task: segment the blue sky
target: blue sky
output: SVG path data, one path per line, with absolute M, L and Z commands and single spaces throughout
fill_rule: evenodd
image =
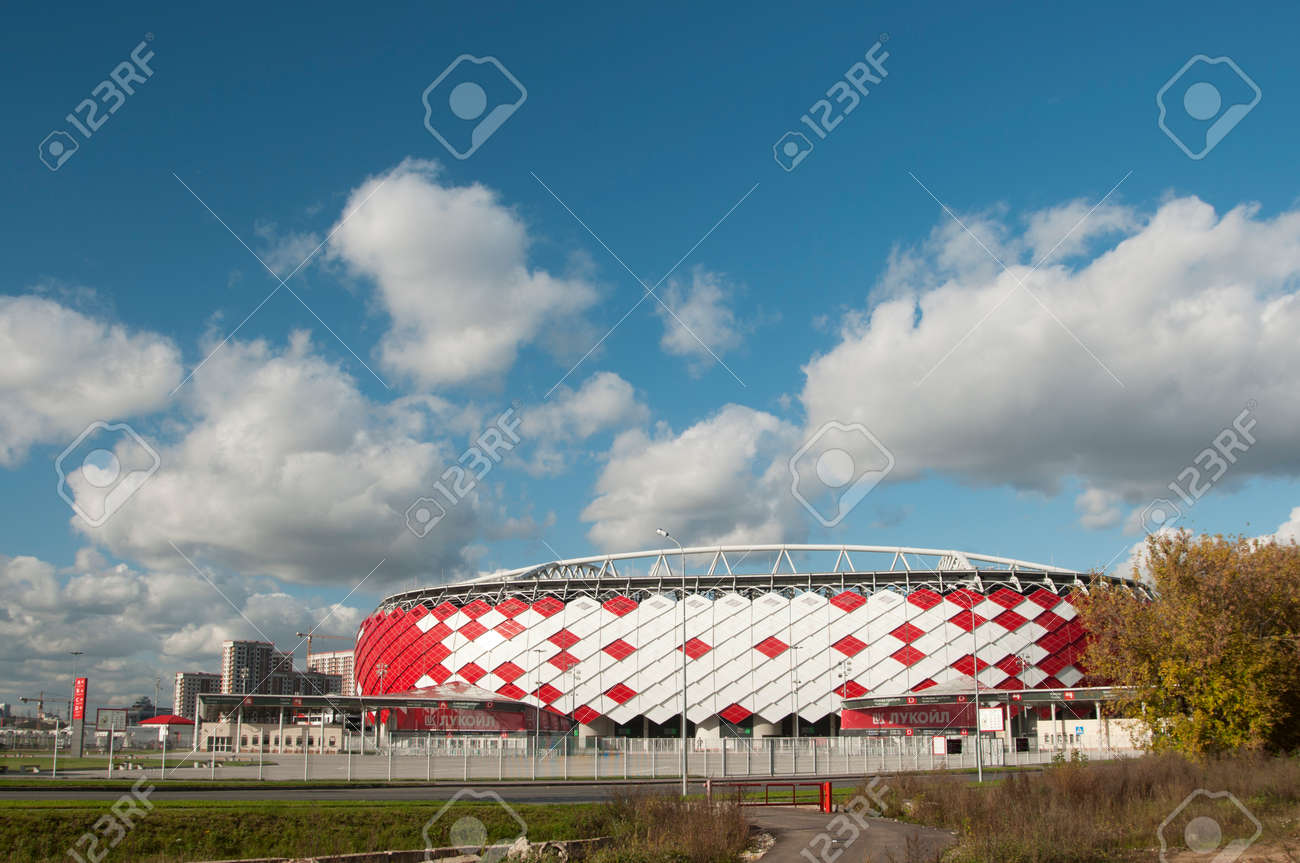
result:
M 109 627 L 121 610 L 76 601 L 95 583 L 145 606 L 193 593 L 189 614 L 101 648 L 101 673 L 125 690 L 158 669 L 213 663 L 203 640 L 317 620 L 381 559 L 388 561 L 338 611 L 343 632 L 393 585 L 616 548 L 651 547 L 661 522 L 688 543 L 769 539 L 956 547 L 1083 568 L 1125 562 L 1145 507 L 1253 400 L 1259 439 L 1180 520 L 1207 532 L 1272 534 L 1299 504 L 1291 354 L 1266 350 L 1295 290 L 1294 87 L 1294 9 L 1228 13 L 1220 6 L 912 10 L 758 4 L 743 11 L 673 3 L 647 8 L 392 5 L 379 10 L 232 6 L 215 15 L 149 5 L 113 11 L 64 5 L 17 13 L 1 38 L 12 82 L 3 148 L 4 297 L 44 303 L 6 306 L 8 332 L 35 332 L 32 314 L 83 343 L 0 341 L 10 369 L 43 368 L 0 384 L 12 409 L 1 417 L 0 561 L 9 566 L 11 633 L 48 632 L 52 650 L 11 649 L 11 679 L 38 681 L 61 667 L 47 662 L 95 620 Z M 162 452 L 162 468 L 102 529 L 79 525 L 57 491 L 52 461 L 91 420 L 127 422 Z M 831 419 L 870 427 L 898 464 L 841 523 L 826 528 L 789 498 L 788 457 Z M 425 127 L 421 93 L 461 54 L 495 58 L 527 89 L 525 102 L 468 159 L 456 159 Z M 1157 125 L 1156 93 L 1196 54 L 1231 57 L 1263 97 L 1203 159 L 1190 159 Z M 418 542 L 401 532 L 401 510 L 494 416 L 517 402 L 524 441 L 444 523 Z M 776 164 L 772 146 L 821 98 L 880 40 L 886 74 L 792 172 Z M 143 41 L 152 75 L 87 139 L 64 118 Z M 337 425 L 314 389 L 288 414 L 276 413 L 302 374 L 348 402 Z M 79 149 L 53 173 L 35 155 L 47 132 L 65 129 Z M 486 359 L 468 336 L 498 318 L 521 333 Z M 275 293 L 219 350 L 216 346 L 278 286 L 253 251 L 285 275 L 322 241 L 318 255 Z M 79 410 L 57 381 L 99 405 L 124 407 L 116 416 Z M 195 577 L 172 543 L 230 595 L 228 606 Z M 464 368 L 421 371 L 419 357 L 462 356 Z M 252 409 L 239 385 L 261 371 L 264 399 Z M 1014 294 L 994 254 L 1040 294 Z M 672 276 L 619 323 L 644 292 L 628 269 L 651 285 Z M 266 478 L 295 470 L 313 477 L 292 487 Z M 585 423 L 561 416 L 586 404 L 600 415 Z M 459 203 L 468 217 L 419 221 Z M 62 612 L 28 597 L 60 593 Z

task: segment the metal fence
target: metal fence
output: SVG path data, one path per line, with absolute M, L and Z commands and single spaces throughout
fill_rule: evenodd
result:
M 604 738 L 541 740 L 535 749 L 529 737 L 444 737 L 414 735 L 394 738 L 391 746 L 361 754 L 273 753 L 178 753 L 166 778 L 222 778 L 495 781 L 517 779 L 666 779 L 681 776 L 681 740 L 670 739 Z M 908 771 L 975 769 L 974 737 L 951 738 L 962 742 L 961 753 L 935 753 L 932 737 L 889 737 L 772 738 L 689 741 L 688 774 L 696 778 L 859 776 Z M 1044 764 L 1063 758 L 1110 759 L 1136 753 L 1126 750 L 1072 747 L 1058 750 L 1008 751 L 1000 738 L 983 738 L 982 764 L 986 767 Z

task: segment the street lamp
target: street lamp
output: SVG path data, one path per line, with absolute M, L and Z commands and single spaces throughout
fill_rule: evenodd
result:
M 794 703 L 793 722 L 793 736 L 796 740 L 800 737 L 799 726 L 799 712 L 798 689 L 800 682 L 796 676 L 796 672 L 795 651 L 802 649 L 801 645 L 792 645 L 790 647 L 790 666 L 792 685 L 792 695 Z
M 686 557 L 683 546 L 663 528 L 656 529 L 657 534 L 677 545 L 682 559 L 681 577 L 682 581 L 681 611 L 682 623 L 682 691 L 681 736 L 682 745 L 681 762 L 682 784 L 681 792 L 683 797 L 687 796 L 688 788 L 687 772 L 688 768 L 687 741 L 687 689 L 686 606 L 687 591 L 686 568 Z
M 841 682 L 840 688 L 841 704 L 841 708 L 839 734 L 843 737 L 843 724 L 844 704 L 847 697 L 847 683 L 849 682 L 851 674 L 851 666 L 849 658 L 845 658 L 839 662 L 838 676 Z
M 533 747 L 531 762 L 531 769 L 532 779 L 536 780 L 537 759 L 539 744 L 539 733 L 541 698 L 535 695 L 538 703 L 534 707 L 534 724 Z M 534 677 L 538 690 L 541 686 L 541 672 L 542 656 L 545 652 L 545 648 L 533 648 L 532 652 L 537 656 Z
M 972 641 L 971 668 L 971 674 L 974 684 L 974 706 L 976 733 L 975 735 L 977 771 L 977 782 L 982 783 L 982 734 L 980 726 L 980 694 L 978 676 L 978 640 L 976 634 L 976 624 L 974 608 L 976 602 L 968 593 L 965 597 L 968 606 L 970 629 Z

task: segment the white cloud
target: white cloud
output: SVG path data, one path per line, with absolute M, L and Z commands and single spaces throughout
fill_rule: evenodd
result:
M 720 275 L 698 267 L 693 270 L 690 285 L 684 285 L 674 278 L 662 293 L 664 304 L 656 304 L 655 309 L 665 328 L 659 344 L 666 353 L 690 359 L 692 374 L 700 374 L 715 362 L 714 355 L 720 357 L 740 344 L 743 328 L 730 304 L 734 301 L 734 289 L 726 283 Z
M 535 448 L 527 466 L 530 473 L 537 476 L 556 475 L 567 468 L 574 446 L 600 433 L 646 422 L 651 414 L 646 405 L 638 400 L 634 386 L 613 372 L 600 372 L 588 377 L 576 391 L 566 386 L 558 387 L 549 399 L 537 407 L 522 414 L 520 433 L 526 442 L 535 443 Z
M 1028 217 L 1024 237 L 1026 247 L 1035 264 L 1043 260 L 1057 260 L 1073 256 L 1085 250 L 1089 242 L 1095 238 L 1119 232 L 1131 232 L 1139 226 L 1137 214 L 1130 208 L 1108 203 L 1094 207 L 1084 200 L 1075 200 L 1062 205 L 1035 212 Z
M 1300 507 L 1294 507 L 1291 512 L 1288 520 L 1279 526 L 1272 536 L 1283 542 L 1292 541 L 1300 542 Z
M 797 444 L 795 429 L 773 415 L 730 404 L 711 417 L 675 435 L 663 424 L 652 434 L 629 429 L 615 439 L 596 485 L 597 496 L 581 513 L 582 520 L 594 523 L 588 535 L 592 542 L 605 549 L 641 548 L 653 544 L 655 528 L 665 527 L 689 545 L 735 542 L 777 542 L 801 535 L 804 516 L 789 492 L 788 456 Z
M 1087 529 L 1101 529 L 1111 527 L 1119 523 L 1123 515 L 1118 505 L 1119 496 L 1103 490 L 1090 488 L 1079 494 L 1075 501 L 1075 508 L 1080 514 L 1080 524 Z
M 423 387 L 435 388 L 498 379 L 513 366 L 520 349 L 529 344 L 553 345 L 549 330 L 578 327 L 581 313 L 596 301 L 596 290 L 581 278 L 561 278 L 528 266 L 529 240 L 524 222 L 483 185 L 455 186 L 439 184 L 435 164 L 408 159 L 385 175 L 368 180 L 352 193 L 330 247 L 332 255 L 344 261 L 354 272 L 374 280 L 380 304 L 392 320 L 378 348 L 382 366 Z
M 172 543 L 200 561 L 223 569 L 305 583 L 355 584 L 383 559 L 387 561 L 369 584 L 376 586 L 411 574 L 465 570 L 464 546 L 474 537 L 478 521 L 475 495 L 448 509 L 447 517 L 422 540 L 407 530 L 404 513 L 417 496 L 432 494 L 433 483 L 461 448 L 437 439 L 429 407 L 449 411 L 449 405 L 410 399 L 386 406 L 366 399 L 352 378 L 314 352 L 306 334 L 296 333 L 281 352 L 263 343 L 229 342 L 202 367 L 183 391 L 185 417 L 175 423 L 178 441 L 159 448 L 163 467 L 98 531 L 74 519 L 76 527 L 118 555 L 157 569 L 173 568 L 179 560 Z
M 121 564 L 108 566 L 97 553 L 77 554 L 79 563 L 97 563 L 99 568 L 75 567 L 65 572 L 32 556 L 0 557 L 0 701 L 67 682 L 72 668 L 68 650 L 85 651 L 77 670 L 91 678 L 90 697 L 95 704 L 112 697 L 121 704 L 147 693 L 152 699 L 154 676 L 162 676 L 162 703 L 169 703 L 175 670 L 220 670 L 220 641 L 230 638 L 272 639 L 285 650 L 299 643 L 292 633 L 309 629 L 326 620 L 320 631 L 351 635 L 367 612 L 354 606 L 334 606 L 317 598 L 297 598 L 260 587 L 255 579 L 219 574 L 211 576 L 233 607 L 199 575 L 184 569 L 141 573 Z
M 67 445 L 94 420 L 111 422 L 159 409 L 182 376 L 179 352 L 170 340 L 149 332 L 132 332 L 120 325 L 98 320 L 45 298 L 26 296 L 0 296 L 0 466 L 13 467 L 24 459 L 31 446 L 41 444 Z
M 1026 282 L 1050 314 L 1006 275 L 991 271 L 979 260 L 984 253 L 964 232 L 942 229 L 909 258 L 909 267 L 891 269 L 887 298 L 843 324 L 837 345 L 808 362 L 802 398 L 810 427 L 831 419 L 866 424 L 899 460 L 891 479 L 908 479 L 930 470 L 978 484 L 1001 484 L 1053 493 L 1069 478 L 1134 505 L 1152 499 L 1254 399 L 1259 444 L 1240 457 L 1221 483 L 1237 482 L 1257 474 L 1295 475 L 1300 469 L 1300 314 L 1300 211 L 1263 219 L 1254 207 L 1240 206 L 1220 216 L 1195 197 L 1168 201 L 1140 223 L 1122 210 L 1107 216 L 1105 231 L 1123 231 L 1119 243 L 1069 266 L 1048 264 Z M 1003 251 L 1042 247 L 1050 226 L 1067 223 L 1077 205 L 1030 217 L 1035 236 L 1014 237 L 1005 225 L 991 233 Z M 1022 279 L 1030 269 L 1013 256 L 1006 261 Z M 1089 350 L 1124 383 L 1116 383 Z
M 254 226 L 254 233 L 263 242 L 258 255 L 265 264 L 282 279 L 287 280 L 289 276 L 309 262 L 309 257 L 316 253 L 320 246 L 323 238 L 315 232 L 292 231 L 282 231 L 274 221 L 259 221 Z

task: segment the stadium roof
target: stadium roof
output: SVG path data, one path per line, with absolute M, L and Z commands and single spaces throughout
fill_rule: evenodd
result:
M 991 586 L 1036 584 L 1055 591 L 1087 588 L 1088 574 L 1054 565 L 959 550 L 915 547 L 832 544 L 733 544 L 729 545 L 650 549 L 565 559 L 492 573 L 451 583 L 434 584 L 385 597 L 381 607 L 405 606 L 429 601 L 435 595 L 445 599 L 478 594 L 581 592 L 600 594 L 610 590 L 671 593 L 681 587 L 683 554 L 689 591 L 815 590 L 838 584 L 841 591 L 855 589 L 868 593 L 881 589 L 910 590 L 923 586 L 946 592 L 962 585 L 981 591 Z M 1104 575 L 1109 582 L 1135 586 L 1128 578 Z

